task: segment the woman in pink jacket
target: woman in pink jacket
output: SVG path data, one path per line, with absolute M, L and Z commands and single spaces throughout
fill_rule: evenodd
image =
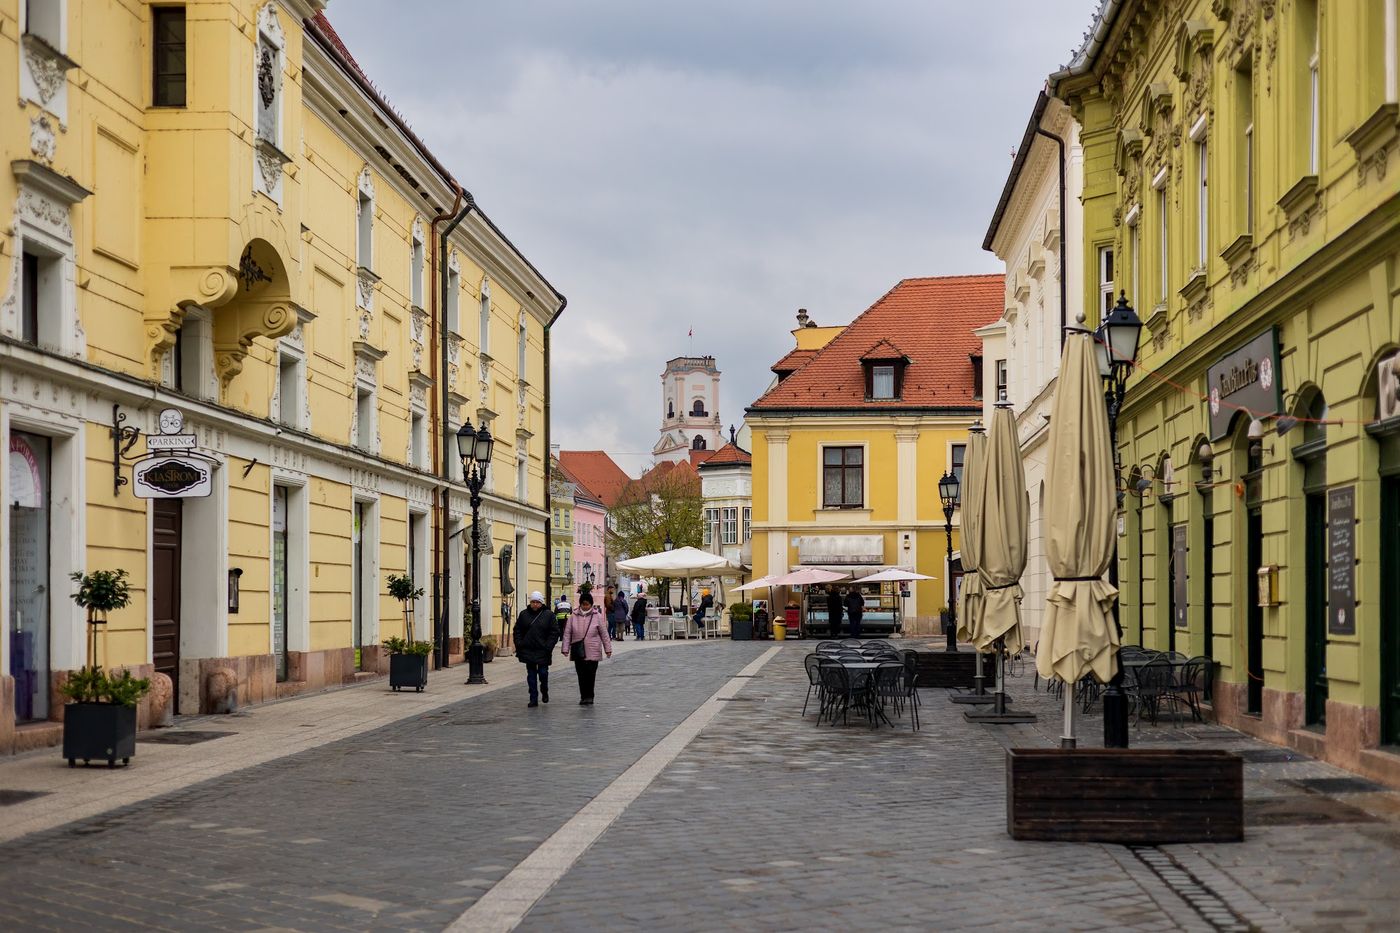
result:
M 579 705 L 590 706 L 594 704 L 594 689 L 599 662 L 604 656 L 611 657 L 612 644 L 602 610 L 594 606 L 591 594 L 586 591 L 580 594 L 578 605 L 566 624 L 561 643 L 561 653 L 574 661 L 578 677 L 581 700 Z

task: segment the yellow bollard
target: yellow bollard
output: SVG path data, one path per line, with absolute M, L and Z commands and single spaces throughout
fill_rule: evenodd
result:
M 785 640 L 786 636 L 787 627 L 785 623 L 773 623 L 773 637 L 775 641 Z

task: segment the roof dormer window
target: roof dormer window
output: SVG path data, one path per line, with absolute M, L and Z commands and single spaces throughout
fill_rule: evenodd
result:
M 864 371 L 865 394 L 867 401 L 896 401 L 901 399 L 905 371 L 910 361 L 896 346 L 886 339 L 880 341 L 862 356 L 861 360 Z

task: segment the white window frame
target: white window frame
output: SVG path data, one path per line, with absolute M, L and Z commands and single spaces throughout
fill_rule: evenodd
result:
M 741 543 L 752 540 L 752 508 L 747 506 L 742 508 L 742 523 L 743 521 Z
M 1319 19 L 1321 4 L 1314 5 L 1314 18 L 1311 24 L 1313 42 L 1313 46 L 1308 63 L 1309 91 L 1309 145 L 1307 174 L 1318 175 L 1320 160 L 1320 44 L 1321 32 Z
M 994 363 L 994 402 L 1006 402 L 1009 397 L 1009 375 L 1007 359 L 996 359 Z
M 426 413 L 414 409 L 410 415 L 410 466 L 420 470 L 429 470 L 428 457 L 428 442 L 427 417 Z
M 276 395 L 276 420 L 285 425 L 299 429 L 304 428 L 304 414 L 306 406 L 306 361 L 304 353 L 287 346 L 279 346 L 278 357 Z
M 356 228 L 356 263 L 359 268 L 373 271 L 373 254 L 375 195 L 372 184 L 366 184 L 368 177 L 368 168 L 362 174 L 357 193 Z
M 527 314 L 523 311 L 519 315 L 517 357 L 517 381 L 522 384 L 528 383 L 528 321 Z
M 486 357 L 490 357 L 490 322 L 491 290 L 489 277 L 483 277 L 480 291 L 479 314 L 479 354 Z
M 1195 143 L 1197 211 L 1197 267 L 1202 270 L 1206 269 L 1209 256 L 1209 174 L 1208 163 L 1209 157 L 1206 116 L 1202 114 L 1191 128 L 1189 138 Z
M 361 385 L 356 387 L 355 432 L 352 441 L 353 445 L 367 452 L 374 452 L 377 445 L 375 441 L 376 432 L 375 427 L 377 403 L 375 388 Z
M 1164 166 L 1153 180 L 1152 187 L 1156 194 L 1156 211 L 1158 215 L 1158 260 L 1159 264 L 1158 289 L 1158 304 L 1165 304 L 1169 293 L 1169 236 L 1170 232 L 1169 213 L 1170 206 L 1167 185 L 1168 171 Z
M 211 312 L 199 306 L 189 305 L 184 309 L 177 339 L 168 352 L 168 386 L 178 392 L 202 400 L 214 400 L 217 396 L 217 378 L 214 367 L 213 334 L 213 321 Z M 179 355 L 179 380 L 175 377 L 175 357 Z
M 1141 203 L 1133 205 L 1125 217 L 1124 222 L 1128 229 L 1128 243 L 1131 280 L 1129 290 L 1133 307 L 1140 308 L 1141 257 Z
M 879 364 L 871 366 L 871 397 L 875 400 L 892 400 L 896 398 L 895 386 L 896 380 L 896 367 L 892 364 Z M 881 376 L 888 377 L 888 391 L 882 393 L 881 388 Z
M 733 545 L 738 544 L 738 507 L 726 507 L 721 510 L 721 545 Z
M 1116 256 L 1114 248 L 1111 244 L 1097 248 L 1098 288 L 1100 299 L 1100 321 L 1107 317 L 1114 305 L 1115 271 Z
M 816 469 L 816 511 L 849 512 L 869 511 L 871 507 L 870 468 L 870 456 L 869 443 L 862 441 L 818 443 Z M 825 500 L 825 449 L 830 448 L 849 448 L 854 447 L 862 449 L 862 503 L 858 506 L 827 506 Z
M 523 452 L 516 455 L 516 498 L 522 502 L 528 502 L 528 459 Z
M 310 651 L 310 635 L 309 536 L 310 532 L 308 482 L 305 475 L 274 469 L 272 477 L 273 487 L 285 489 L 287 501 L 287 612 L 285 638 L 287 651 L 302 653 Z M 275 636 L 271 623 L 275 616 L 274 605 L 275 594 L 269 578 L 268 593 L 269 653 L 275 649 Z M 274 552 L 273 545 L 275 500 L 269 496 L 269 556 Z
M 421 219 L 415 219 L 411 237 L 410 264 L 410 305 L 415 308 L 423 309 L 424 304 L 425 244 Z
M 39 296 L 37 345 L 67 356 L 80 356 L 86 351 L 86 341 L 77 309 L 76 258 L 71 208 L 92 193 L 71 180 L 36 162 L 21 160 L 11 163 L 18 191 L 13 227 L 15 234 L 6 262 L 12 265 L 12 299 L 0 305 L 0 332 L 17 340 L 21 339 L 23 296 L 19 294 L 22 284 L 22 253 L 30 253 L 39 260 Z
M 453 334 L 460 334 L 460 308 L 461 284 L 460 261 L 457 253 L 454 249 L 450 254 L 448 262 L 447 291 L 443 317 L 444 331 Z

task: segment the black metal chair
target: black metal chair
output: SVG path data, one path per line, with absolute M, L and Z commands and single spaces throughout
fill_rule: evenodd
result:
M 839 640 L 839 644 L 844 648 L 859 648 L 864 644 L 861 640 L 853 638 L 847 638 Z
M 807 655 L 804 659 L 804 667 L 809 679 L 809 685 L 806 698 L 804 700 L 803 714 L 804 718 L 814 689 L 819 695 L 819 709 L 821 705 L 820 695 L 822 687 L 820 673 L 821 659 L 819 655 L 813 653 Z
M 1137 668 L 1137 697 L 1140 705 L 1138 719 L 1139 724 L 1145 715 L 1154 726 L 1158 723 L 1161 711 L 1163 706 L 1179 707 L 1180 698 L 1174 691 L 1173 667 L 1164 656 L 1159 655 Z
M 1193 718 L 1197 722 L 1204 722 L 1201 706 L 1202 698 L 1207 695 L 1213 665 L 1210 658 L 1199 656 L 1187 660 L 1179 669 L 1174 686 L 1174 691 L 1190 710 Z

